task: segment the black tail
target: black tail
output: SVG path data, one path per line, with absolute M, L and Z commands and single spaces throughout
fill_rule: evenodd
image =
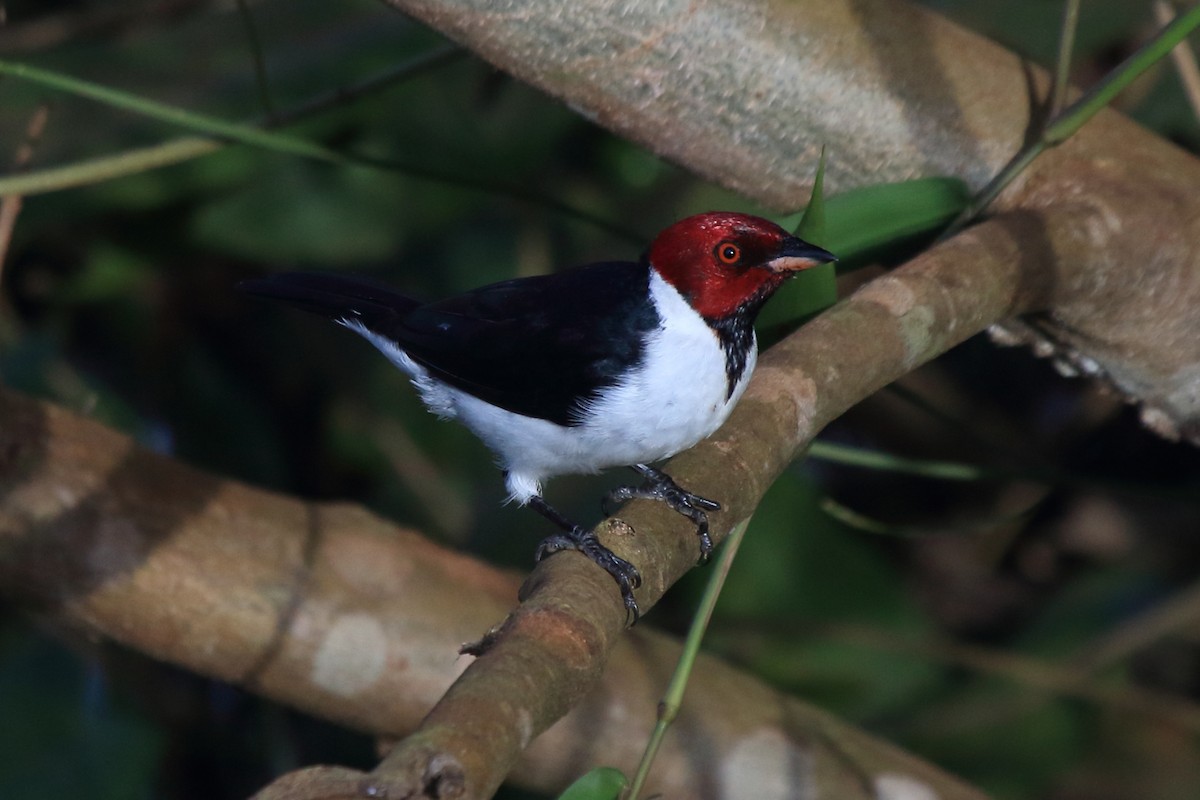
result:
M 336 321 L 350 317 L 359 319 L 369 328 L 374 328 L 382 322 L 401 316 L 422 304 L 418 301 L 397 292 L 384 285 L 367 278 L 315 273 L 290 272 L 240 282 L 237 287 L 243 292 L 280 301 L 301 309 Z

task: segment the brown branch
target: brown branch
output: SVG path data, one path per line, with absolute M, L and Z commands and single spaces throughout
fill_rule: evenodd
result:
M 1172 60 L 1182 85 L 1182 89 L 1196 119 L 1200 122 L 1200 65 L 1188 41 L 1184 40 L 1171 51 Z M 1155 0 L 1153 5 L 1155 18 L 1159 25 L 1164 26 L 1170 23 L 1176 16 L 1175 10 L 1167 0 Z
M 17 150 L 12 163 L 12 172 L 20 172 L 26 168 L 45 129 L 49 114 L 49 106 L 41 105 L 36 109 L 27 126 L 24 140 Z M 2 276 L 13 232 L 23 204 L 23 197 L 19 195 L 6 195 L 0 198 L 0 279 Z
M 384 0 L 431 25 L 504 69 L 570 104 L 596 121 L 719 183 L 775 207 L 794 210 L 805 202 L 818 149 L 829 146 L 828 188 L 834 189 L 936 174 L 958 176 L 978 190 L 1015 154 L 1038 121 L 1048 79 L 1009 51 L 926 10 L 901 0 L 701 0 L 576 0 L 566 13 L 560 0 L 497 4 L 489 0 Z M 1200 162 L 1112 111 L 1099 115 L 1066 144 L 1047 154 L 999 199 L 997 212 L 1088 205 L 1093 232 L 1108 240 L 1074 293 L 1063 293 L 1053 312 L 1037 326 L 1007 326 L 1012 337 L 1030 341 L 1074 371 L 1103 379 L 1143 407 L 1143 420 L 1163 436 L 1200 438 L 1200 255 Z
M 307 508 L 193 473 L 184 475 L 112 438 L 42 454 L 18 433 L 0 431 L 0 586 L 132 645 L 358 727 L 398 734 L 427 706 L 405 690 L 437 695 L 430 654 L 449 652 L 445 634 L 465 641 L 504 606 L 500 581 L 469 561 L 444 558 L 414 538 L 402 557 L 387 543 L 394 532 L 374 518 L 344 507 Z M 641 3 L 582 0 L 566 15 L 557 0 L 536 0 L 499 9 L 484 0 L 396 1 L 526 79 L 570 101 L 605 123 L 712 177 L 779 206 L 799 205 L 812 162 L 802 156 L 825 140 L 839 143 L 830 179 L 837 184 L 950 172 L 978 186 L 1016 148 L 1030 119 L 1030 79 L 1014 56 L 923 11 L 885 0 Z M 987 325 L 1024 310 L 1050 309 L 1036 330 L 1065 358 L 1103 375 L 1141 402 L 1158 430 L 1196 436 L 1200 295 L 1200 169 L 1194 160 L 1109 113 L 1046 159 L 1003 199 L 1008 216 L 987 223 L 868 288 L 764 356 L 756 382 L 728 427 L 672 466 L 690 487 L 728 501 L 718 532 L 748 514 L 776 474 L 829 419 L 892 379 Z M 268 791 L 278 796 L 336 796 L 369 788 L 480 797 L 499 782 L 524 743 L 585 697 L 611 657 L 600 700 L 582 707 L 596 716 L 633 707 L 625 683 L 658 670 L 671 656 L 645 644 L 648 632 L 620 638 L 623 614 L 611 581 L 573 553 L 551 558 L 530 577 L 525 601 L 409 740 L 369 778 L 339 770 L 297 773 Z M 793 704 L 706 663 L 701 673 L 721 677 L 704 698 L 733 698 L 703 717 L 712 757 L 684 768 L 680 783 L 665 765 L 659 788 L 693 797 L 697 786 L 719 787 L 741 744 L 767 742 L 810 781 L 793 793 L 848 798 L 874 796 L 882 778 L 898 775 L 935 783 L 942 797 L 971 796 L 970 790 Z M 663 511 L 637 504 L 604 531 L 609 543 L 641 567 L 647 582 L 638 599 L 647 608 L 696 558 L 692 535 Z M 620 764 L 629 731 L 568 722 L 561 734 L 597 760 Z M 64 419 L 44 410 L 21 421 L 64 427 Z M 622 661 L 622 641 L 649 653 L 644 660 Z M 77 476 L 61 469 L 61 459 L 93 460 Z M 573 771 L 561 762 L 537 773 L 559 779 Z M 492 589 L 467 593 L 472 579 Z M 325 795 L 308 792 L 316 775 Z
M 712 438 L 674 459 L 670 468 L 695 490 L 721 499 L 726 508 L 712 520 L 718 538 L 751 513 L 770 484 L 825 424 L 882 386 L 996 320 L 1049 303 L 1059 272 L 1081 266 L 1053 256 L 1081 221 L 1069 214 L 1058 217 L 1021 216 L 987 223 L 872 284 L 764 354 L 750 387 L 728 424 Z M 336 797 L 351 796 L 362 787 L 388 796 L 485 798 L 495 790 L 527 743 L 585 697 L 598 680 L 626 622 L 623 606 L 611 580 L 583 558 L 568 552 L 543 562 L 526 582 L 522 604 L 487 641 L 480 656 L 442 698 L 413 735 L 395 748 L 370 776 L 348 774 Z M 691 529 L 655 503 L 634 503 L 617 519 L 601 524 L 601 539 L 640 567 L 645 581 L 637 600 L 646 609 L 696 561 L 697 547 Z M 306 773 L 301 771 L 264 790 L 261 798 L 302 797 Z M 868 797 L 868 790 L 847 794 L 844 787 L 826 797 Z
M 411 730 L 467 662 L 454 652 L 511 604 L 518 579 L 444 550 L 350 505 L 309 505 L 202 473 L 139 447 L 128 438 L 59 408 L 0 389 L 0 592 L 18 604 L 196 672 L 238 684 L 306 711 L 365 731 L 392 736 Z M 897 784 L 929 786 L 942 798 L 975 799 L 979 795 L 930 766 L 873 739 L 709 657 L 703 657 L 678 724 L 685 741 L 670 741 L 661 757 L 655 787 L 676 796 L 729 796 L 753 789 L 752 779 L 821 796 L 874 797 L 878 787 Z M 574 713 L 529 749 L 513 775 L 518 783 L 546 792 L 557 790 L 592 762 L 633 767 L 678 643 L 643 627 L 619 639 L 601 683 Z M 296 796 L 329 796 L 361 782 L 361 774 L 323 767 L 289 776 Z M 540 579 L 554 584 L 565 572 L 608 591 L 608 580 L 580 558 L 549 559 Z M 485 731 L 506 698 L 478 697 L 465 730 Z M 566 666 L 583 671 L 604 652 L 563 641 L 577 659 Z M 712 751 L 701 761 L 685 743 L 703 740 Z M 561 690 L 549 684 L 525 689 L 557 697 Z M 532 736 L 532 721 L 518 732 Z
M 124 436 L 51 405 L 5 392 L 0 393 L 0 591 L 23 606 L 62 618 L 155 657 L 250 689 L 352 727 L 381 734 L 401 734 L 413 725 L 464 665 L 453 656 L 461 642 L 478 635 L 483 620 L 499 618 L 510 605 L 517 579 L 447 551 L 349 504 L 312 505 L 211 476 L 141 448 Z M 414 607 L 430 610 L 427 616 L 410 613 Z
M 509 606 L 516 580 L 440 549 L 351 506 L 310 506 L 199 473 L 136 447 L 125 438 L 48 406 L 0 394 L 0 586 L 17 600 L 158 657 L 248 688 L 351 727 L 394 736 L 412 729 L 467 662 L 452 654 Z M 295 773 L 264 793 L 273 797 L 338 796 L 369 784 L 399 795 L 435 788 L 443 796 L 486 796 L 532 738 L 577 704 L 574 716 L 532 748 L 514 774 L 521 783 L 551 792 L 590 762 L 631 766 L 677 646 L 643 628 L 623 637 L 624 611 L 611 579 L 584 559 L 568 552 L 543 562 L 526 585 L 526 600 L 428 716 L 419 731 L 369 776 L 329 768 Z M 729 504 L 714 521 L 719 536 L 752 509 L 775 476 L 825 423 L 862 397 L 997 318 L 1044 305 L 1087 261 L 1087 247 L 1073 233 L 1087 227 L 1073 211 L 1055 215 L 1022 215 L 986 223 L 878 282 L 767 353 L 741 406 L 718 436 L 677 459 L 672 471 Z M 700 763 L 679 744 L 663 755 L 656 788 L 689 797 L 735 773 L 750 747 L 770 746 L 784 764 L 805 764 L 799 775 L 816 797 L 871 798 L 879 781 L 901 779 L 932 785 L 943 798 L 977 796 L 948 778 L 708 658 L 701 663 L 682 727 L 690 741 L 707 741 L 713 752 Z M 694 535 L 655 505 L 635 504 L 603 534 L 613 547 L 640 566 L 647 581 L 638 598 L 646 609 L 696 560 Z

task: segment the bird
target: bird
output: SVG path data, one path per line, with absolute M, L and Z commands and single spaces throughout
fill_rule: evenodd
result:
M 738 212 L 716 211 L 689 216 L 661 230 L 638 260 L 593 263 L 551 274 L 506 280 L 427 304 L 369 278 L 289 271 L 241 282 L 239 289 L 320 315 L 364 337 L 408 377 L 426 406 L 436 416 L 461 422 L 490 448 L 505 476 L 508 500 L 531 507 L 562 530 L 538 545 L 536 561 L 564 549 L 578 550 L 607 571 L 618 584 L 626 610 L 635 623 L 640 613 L 634 594 L 642 579 L 636 567 L 604 546 L 592 530 L 573 522 L 544 500 L 542 482 L 557 475 L 594 473 L 611 467 L 632 467 L 644 480 L 640 486 L 622 486 L 607 495 L 601 507 L 639 497 L 663 501 L 696 524 L 701 562 L 713 551 L 706 514 L 721 509 L 719 502 L 688 492 L 654 464 L 689 448 L 716 431 L 741 399 L 758 359 L 753 323 L 763 305 L 791 275 L 837 257 L 762 218 Z

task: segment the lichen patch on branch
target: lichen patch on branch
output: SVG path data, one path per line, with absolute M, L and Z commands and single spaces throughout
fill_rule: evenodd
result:
M 387 664 L 387 637 L 379 621 L 366 613 L 349 613 L 336 620 L 319 646 L 313 662 L 312 679 L 314 684 L 334 694 L 345 697 L 353 696 L 368 689 L 381 677 Z
M 817 797 L 820 793 L 813 780 L 815 772 L 811 752 L 798 746 L 778 727 L 767 727 L 757 729 L 734 744 L 721 760 L 719 774 L 722 789 L 719 796 L 728 798 L 753 796 L 759 800 L 784 800 L 797 797 Z
M 875 789 L 877 800 L 939 800 L 940 795 L 927 783 L 916 778 L 898 773 L 883 773 L 874 778 Z

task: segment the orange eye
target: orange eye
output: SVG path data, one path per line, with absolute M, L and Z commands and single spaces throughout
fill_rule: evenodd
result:
M 715 251 L 717 258 L 723 263 L 732 265 L 737 263 L 741 257 L 741 250 L 737 245 L 732 242 L 726 241 L 718 245 Z

